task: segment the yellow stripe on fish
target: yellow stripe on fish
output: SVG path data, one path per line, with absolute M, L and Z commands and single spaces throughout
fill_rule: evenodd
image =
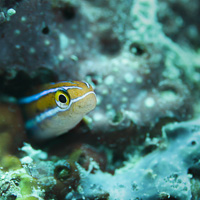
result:
M 21 105 L 25 120 L 25 126 L 27 131 L 32 138 L 37 139 L 45 139 L 54 137 L 59 135 L 65 133 L 76 126 L 80 122 L 84 115 L 93 110 L 96 106 L 96 96 L 93 89 L 91 85 L 86 82 L 76 81 L 69 82 L 65 82 L 53 83 L 47 84 L 42 87 L 34 94 L 30 96 L 19 99 L 19 104 Z

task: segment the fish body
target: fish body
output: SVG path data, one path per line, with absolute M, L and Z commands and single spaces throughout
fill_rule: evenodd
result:
M 54 137 L 62 134 L 67 132 L 78 124 L 82 120 L 83 116 L 95 108 L 96 104 L 96 96 L 93 89 L 91 85 L 86 82 L 76 81 L 53 83 L 47 84 L 38 89 L 36 93 L 26 97 L 19 99 L 18 103 L 20 104 L 24 116 L 25 122 L 25 127 L 27 131 L 31 138 L 38 139 L 46 139 Z

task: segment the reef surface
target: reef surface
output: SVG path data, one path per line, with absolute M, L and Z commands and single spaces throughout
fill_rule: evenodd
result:
M 200 2 L 196 0 L 171 0 L 167 1 L 161 0 L 72 0 L 0 0 L 0 7 L 0 106 L 0 195 L 1 199 L 33 200 L 48 199 L 156 199 L 198 200 L 200 196 L 199 185 L 199 164 L 200 106 L 199 102 L 200 76 L 200 46 L 199 32 Z M 96 109 L 87 115 L 78 126 L 69 132 L 55 139 L 39 144 L 32 142 L 26 135 L 23 125 L 23 121 L 19 107 L 15 104 L 16 99 L 24 95 L 35 87 L 42 84 L 62 80 L 85 80 L 94 86 L 98 101 Z

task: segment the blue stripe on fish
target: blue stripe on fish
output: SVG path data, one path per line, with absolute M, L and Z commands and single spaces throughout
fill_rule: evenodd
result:
M 35 126 L 37 126 L 37 124 L 42 122 L 43 121 L 48 118 L 50 118 L 54 116 L 59 112 L 63 112 L 67 110 L 69 110 L 69 109 L 73 103 L 74 103 L 84 98 L 88 95 L 90 94 L 94 94 L 96 97 L 96 95 L 93 91 L 89 91 L 91 92 L 86 93 L 80 97 L 74 98 L 76 99 L 71 99 L 69 106 L 65 109 L 60 109 L 62 108 L 57 107 L 47 110 L 39 115 L 38 115 L 34 118 L 27 121 L 25 126 L 26 126 L 27 129 L 30 129 L 34 127 Z
M 37 94 L 27 97 L 22 98 L 18 100 L 18 103 L 21 104 L 28 104 L 39 99 L 40 98 L 50 93 L 56 92 L 56 91 L 64 89 L 66 90 L 71 89 L 78 89 L 82 90 L 82 88 L 77 86 L 71 86 L 67 87 L 62 87 L 54 88 L 46 90 L 43 91 Z

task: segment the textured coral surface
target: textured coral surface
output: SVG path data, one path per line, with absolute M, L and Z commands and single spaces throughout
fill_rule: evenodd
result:
M 200 110 L 199 98 L 200 80 L 199 19 L 200 4 L 198 0 L 97 0 L 0 0 L 0 81 L 0 158 L 1 176 L 0 187 L 0 197 L 4 199 L 109 199 L 200 199 L 199 184 L 199 121 L 183 122 L 195 118 L 199 118 Z M 89 82 L 95 89 L 97 97 L 97 108 L 87 115 L 77 127 L 66 134 L 40 144 L 35 143 L 26 137 L 22 118 L 19 107 L 15 103 L 17 98 L 22 97 L 40 84 L 62 80 L 84 80 Z M 32 147 L 27 144 L 23 146 L 23 142 L 31 143 Z M 179 121 L 179 124 L 165 125 Z M 25 186 L 27 182 L 32 183 L 27 185 L 27 191 Z

